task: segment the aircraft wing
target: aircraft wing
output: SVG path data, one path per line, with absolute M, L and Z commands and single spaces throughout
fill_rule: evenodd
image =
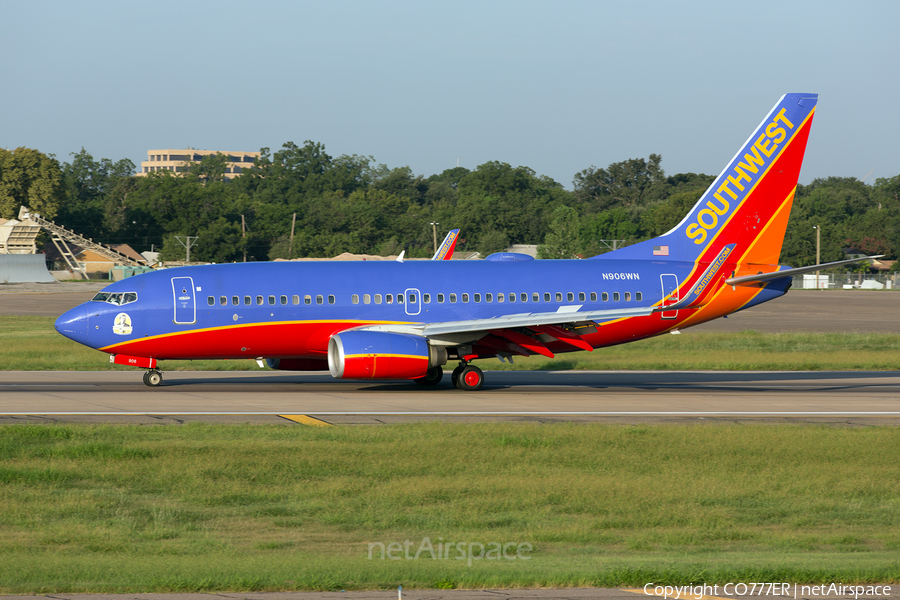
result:
M 447 334 L 478 332 L 482 331 L 486 332 L 497 329 L 531 327 L 546 325 L 565 325 L 569 324 L 593 322 L 598 324 L 604 322 L 629 317 L 652 315 L 655 307 L 640 307 L 636 308 L 592 311 L 564 311 L 541 313 L 523 313 L 507 315 L 484 319 L 465 320 L 434 323 L 425 325 L 421 333 L 427 337 L 437 337 Z
M 602 323 L 624 318 L 650 315 L 656 310 L 653 306 L 621 309 L 582 311 L 579 306 L 562 307 L 558 312 L 508 314 L 491 318 L 451 321 L 423 324 L 387 324 L 362 327 L 361 329 L 396 332 L 424 336 L 437 345 L 467 345 L 476 344 L 490 348 L 500 356 L 541 354 L 553 358 L 553 353 L 544 345 L 554 340 L 591 352 L 594 348 L 580 336 L 595 331 Z

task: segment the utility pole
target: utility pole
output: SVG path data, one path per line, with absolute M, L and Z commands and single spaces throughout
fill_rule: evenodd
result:
M 243 214 L 241 215 L 242 223 L 242 229 L 243 251 L 243 262 L 247 263 L 246 262 L 246 246 L 245 239 L 246 235 L 245 218 Z
M 821 264 L 820 255 L 820 240 L 821 226 L 819 225 L 814 226 L 817 232 L 816 245 L 816 265 Z M 819 289 L 820 285 L 819 275 L 820 271 L 816 270 L 816 288 Z
M 433 226 L 434 252 L 435 253 L 437 253 L 437 242 L 436 229 L 436 225 L 440 223 L 437 222 L 433 222 L 429 223 Z
M 292 257 L 292 248 L 294 236 L 295 227 L 296 219 L 296 213 L 293 213 L 292 225 L 291 230 L 289 246 L 289 254 L 287 258 L 290 260 Z
M 190 249 L 196 239 L 198 239 L 197 236 L 175 236 L 176 240 L 183 245 L 186 249 L 186 262 L 189 263 L 190 261 Z

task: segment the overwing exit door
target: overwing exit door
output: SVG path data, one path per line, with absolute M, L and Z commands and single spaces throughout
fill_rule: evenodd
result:
M 420 314 L 421 308 L 421 295 L 418 289 L 410 288 L 405 290 L 406 301 L 405 304 L 405 311 L 407 315 L 416 315 Z

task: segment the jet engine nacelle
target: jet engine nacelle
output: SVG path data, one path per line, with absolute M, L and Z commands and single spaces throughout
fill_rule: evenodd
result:
M 425 376 L 429 369 L 445 364 L 448 358 L 446 348 L 430 346 L 426 338 L 415 335 L 376 331 L 359 330 L 342 332 L 331 337 L 328 348 L 328 364 L 331 375 L 336 378 L 357 379 L 416 379 Z

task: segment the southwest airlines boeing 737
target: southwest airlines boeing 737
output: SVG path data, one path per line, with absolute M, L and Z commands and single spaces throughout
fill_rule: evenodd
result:
M 555 354 L 625 343 L 693 326 L 776 298 L 788 292 L 793 275 L 854 261 L 792 269 L 777 264 L 817 101 L 817 94 L 787 94 L 781 98 L 681 223 L 662 236 L 585 260 L 533 260 L 528 256 L 504 253 L 479 261 L 397 261 L 372 262 L 284 262 L 205 265 L 159 270 L 113 283 L 89 301 L 59 316 L 55 329 L 71 339 L 109 354 L 113 363 L 147 369 L 143 382 L 153 387 L 163 382 L 157 361 L 172 359 L 255 359 L 279 370 L 329 370 L 336 379 L 411 379 L 425 385 L 437 385 L 448 361 L 460 361 L 451 376 L 457 389 L 479 390 L 484 382 L 483 371 L 471 362 L 482 358 Z M 453 232 L 435 259 L 448 257 L 456 238 Z

